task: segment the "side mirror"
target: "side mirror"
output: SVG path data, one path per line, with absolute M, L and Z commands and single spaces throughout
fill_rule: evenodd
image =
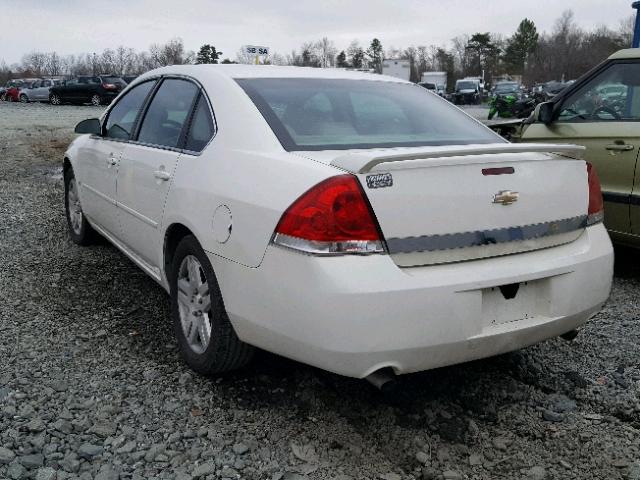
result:
M 101 135 L 101 125 L 99 119 L 95 118 L 91 118 L 93 119 L 88 119 L 84 120 L 77 124 L 74 131 L 78 134 L 86 134 Z
M 544 124 L 548 125 L 552 123 L 554 119 L 554 102 L 543 102 L 536 106 L 534 113 L 535 120 Z

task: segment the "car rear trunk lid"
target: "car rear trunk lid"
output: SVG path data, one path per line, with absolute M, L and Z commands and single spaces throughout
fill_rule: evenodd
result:
M 462 261 L 525 252 L 571 242 L 579 237 L 585 228 L 588 200 L 587 173 L 584 161 L 576 161 L 582 147 L 514 144 L 447 146 L 360 151 L 343 154 L 335 153 L 330 163 L 357 176 L 370 202 L 386 241 L 389 252 L 396 264 L 405 267 Z

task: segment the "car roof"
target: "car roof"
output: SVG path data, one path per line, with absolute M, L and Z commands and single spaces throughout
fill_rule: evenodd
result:
M 640 59 L 640 48 L 632 48 L 628 49 L 621 50 L 615 53 L 608 58 L 614 60 L 621 59 Z
M 320 68 L 285 66 L 259 65 L 229 64 L 201 64 L 199 65 L 177 65 L 161 68 L 148 72 L 142 76 L 146 77 L 164 74 L 188 75 L 201 78 L 209 76 L 224 77 L 235 79 L 260 78 L 299 78 L 364 80 L 403 83 L 411 83 L 398 78 L 371 73 L 345 70 L 336 68 Z

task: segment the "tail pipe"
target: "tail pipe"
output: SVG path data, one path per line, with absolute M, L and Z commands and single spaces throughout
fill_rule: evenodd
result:
M 365 378 L 366 380 L 379 390 L 383 392 L 387 392 L 393 389 L 396 383 L 396 376 L 392 368 L 383 368 L 372 373 Z

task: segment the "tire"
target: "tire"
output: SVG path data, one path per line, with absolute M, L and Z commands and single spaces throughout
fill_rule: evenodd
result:
M 82 210 L 78 193 L 78 189 L 75 177 L 73 171 L 69 170 L 65 175 L 64 179 L 65 189 L 65 212 L 69 233 L 73 242 L 79 245 L 84 246 L 90 245 L 96 240 L 97 234 L 87 220 Z
M 94 106 L 99 106 L 102 104 L 102 100 L 100 96 L 97 94 L 93 94 L 90 99 L 90 103 Z
M 19 97 L 19 101 L 22 103 L 28 103 L 29 101 L 28 97 L 24 94 L 21 94 Z
M 57 94 L 51 94 L 49 98 L 49 100 L 50 104 L 55 105 L 60 105 L 62 104 L 62 100 L 61 97 Z
M 180 351 L 182 356 L 191 369 L 203 375 L 214 375 L 237 369 L 249 363 L 254 353 L 254 347 L 242 342 L 237 336 L 229 320 L 215 274 L 207 256 L 194 236 L 189 235 L 183 238 L 176 248 L 169 275 L 171 298 L 171 314 Z

